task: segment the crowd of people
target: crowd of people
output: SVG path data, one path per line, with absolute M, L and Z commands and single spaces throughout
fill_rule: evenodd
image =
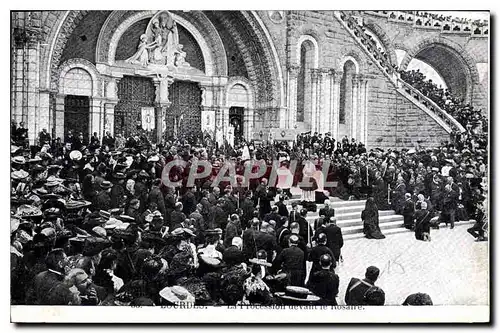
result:
M 445 223 L 453 227 L 456 219 L 475 219 L 479 222 L 469 232 L 483 241 L 487 211 L 482 204 L 486 197 L 487 148 L 484 142 L 471 142 L 470 137 L 457 137 L 435 149 L 367 149 L 363 144 L 345 137 L 337 143 L 330 134 L 306 133 L 297 136 L 294 142 L 241 142 L 233 148 L 197 139 L 192 141 L 174 140 L 152 145 L 145 136 L 113 137 L 107 132 L 101 141 L 95 133 L 87 143 L 81 133 L 68 133 L 64 140 L 53 138 L 43 129 L 35 146 L 28 146 L 25 126 L 13 123 L 11 135 L 11 304 L 66 305 L 151 305 L 187 303 L 210 305 L 233 304 L 293 304 L 307 302 L 315 304 L 337 305 L 339 279 L 334 269 L 342 259 L 343 236 L 336 223 L 335 210 L 329 205 L 328 194 L 345 200 L 368 199 L 362 215 L 365 235 L 370 238 L 383 238 L 378 223 L 378 210 L 391 208 L 404 216 L 405 226 L 414 230 L 417 239 L 430 241 L 430 227 Z M 345 304 L 382 305 L 385 301 L 384 291 L 374 285 L 378 275 L 377 267 L 368 267 L 365 279 L 352 279 L 345 293 Z M 298 162 L 290 181 L 282 182 L 280 177 L 272 181 L 272 166 L 276 160 L 281 170 L 288 170 L 294 160 Z M 191 183 L 187 179 L 198 161 L 208 161 L 213 171 Z M 267 170 L 260 176 L 245 182 L 245 167 L 253 168 L 259 160 Z M 234 166 L 236 182 L 220 179 L 219 172 L 227 164 Z M 404 304 L 432 304 L 428 295 L 414 294 Z M 289 205 L 290 189 L 297 186 L 309 194 Z M 319 202 L 323 205 L 313 226 L 306 220 Z M 184 161 L 167 172 L 164 166 L 173 161 Z M 301 181 L 308 176 L 312 184 L 304 188 Z M 321 180 L 316 176 L 321 169 L 327 178 Z M 166 186 L 166 179 L 177 182 L 175 186 Z
M 441 108 L 453 117 L 463 126 L 469 129 L 474 129 L 474 132 L 487 132 L 488 124 L 486 117 L 481 109 L 476 109 L 469 104 L 465 103 L 463 99 L 454 96 L 450 91 L 439 86 L 430 79 L 426 79 L 425 75 L 418 69 L 417 70 L 399 71 L 401 79 L 408 83 L 421 92 L 427 97 L 437 104 Z M 483 137 L 476 136 L 476 139 L 480 139 L 484 141 L 486 139 L 486 135 L 481 136 Z
M 454 17 L 451 15 L 446 15 L 434 13 L 418 11 L 399 11 L 400 13 L 404 13 L 414 15 L 418 19 L 435 20 L 445 24 L 448 23 L 455 23 L 460 24 L 473 25 L 477 27 L 481 27 L 488 26 L 488 21 L 486 20 L 474 19 L 462 17 Z M 410 16 L 407 18 L 402 14 L 397 15 L 395 12 L 391 12 L 390 17 L 394 19 L 413 21 L 413 17 Z M 384 14 L 389 14 L 389 11 L 374 11 L 376 12 L 380 12 Z

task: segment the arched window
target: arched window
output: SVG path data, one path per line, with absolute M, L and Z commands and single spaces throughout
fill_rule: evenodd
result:
M 348 124 L 350 120 L 350 114 L 352 113 L 353 101 L 352 102 L 353 94 L 353 87 L 352 80 L 353 76 L 356 72 L 356 68 L 354 63 L 350 60 L 348 60 L 344 63 L 343 70 L 343 75 L 342 79 L 340 83 L 340 96 L 339 119 L 339 124 Z
M 299 122 L 310 121 L 310 119 L 312 100 L 311 70 L 314 66 L 314 55 L 315 45 L 309 40 L 305 40 L 300 47 L 300 71 L 298 76 L 297 89 L 297 117 L 296 121 Z

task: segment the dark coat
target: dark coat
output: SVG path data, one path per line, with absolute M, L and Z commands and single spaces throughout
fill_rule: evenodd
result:
M 326 208 L 326 207 L 319 209 L 319 216 L 325 216 L 326 221 L 327 220 L 331 217 L 334 217 L 335 215 L 335 209 L 331 207 Z
M 232 245 L 232 239 L 235 237 L 240 237 L 242 233 L 241 226 L 237 223 L 230 221 L 227 225 L 225 230 L 224 243 L 224 247 L 228 247 Z
M 404 202 L 403 209 L 402 214 L 403 212 L 404 221 L 404 225 L 407 227 L 411 227 L 413 224 L 413 220 L 415 211 L 415 207 L 414 202 L 410 199 L 409 199 Z
M 297 219 L 297 223 L 298 223 L 300 228 L 299 233 L 300 236 L 308 243 L 310 242 L 310 238 L 314 237 L 313 236 L 313 231 L 307 220 L 303 217 L 301 216 Z
M 123 207 L 124 203 L 125 203 L 126 195 L 124 187 L 120 184 L 115 184 L 112 188 L 110 193 L 111 199 L 111 208 L 116 208 Z
M 210 209 L 208 221 L 208 225 L 210 229 L 219 228 L 223 229 L 224 231 L 227 221 L 227 213 L 219 206 L 214 206 Z
M 273 198 L 272 199 L 272 194 L 265 186 L 261 185 L 260 184 L 256 190 L 256 197 L 259 207 L 259 212 L 261 217 L 265 216 L 265 215 L 271 211 L 271 205 L 270 203 Z
M 264 221 L 268 222 L 272 220 L 276 222 L 279 222 L 281 219 L 281 215 L 277 213 L 271 213 L 273 212 L 266 214 L 265 218 L 264 216 Z
M 339 283 L 339 277 L 333 271 L 327 270 L 322 269 L 322 270 L 311 273 L 307 286 L 315 295 L 321 298 L 320 304 L 325 305 L 337 305 L 336 296 L 338 295 Z
M 253 218 L 253 215 L 255 208 L 254 204 L 252 200 L 248 198 L 245 198 L 242 202 L 240 206 L 243 212 L 243 215 L 241 219 L 242 223 L 242 227 L 244 228 L 249 225 L 249 221 Z
M 34 289 L 36 300 L 38 305 L 71 305 L 75 300 L 73 295 L 67 286 L 63 284 L 64 275 L 59 275 L 51 271 L 44 271 L 37 275 L 34 280 Z
M 182 212 L 178 210 L 176 210 L 172 212 L 170 218 L 170 223 L 171 231 L 176 229 L 176 228 L 180 227 L 182 223 L 186 220 L 186 215 Z
M 265 250 L 267 254 L 267 259 L 270 263 L 272 260 L 273 251 L 277 251 L 278 249 L 277 243 L 275 237 L 269 234 L 260 231 L 256 231 L 252 229 L 247 229 L 243 234 L 243 252 L 247 260 L 251 259 L 256 257 L 257 251 L 261 250 Z
M 292 210 L 289 215 L 289 224 L 294 223 L 292 222 L 297 222 L 298 218 L 300 217 L 300 213 L 297 211 Z
M 442 199 L 443 205 L 443 211 L 447 213 L 448 213 L 457 209 L 458 201 L 458 193 L 453 190 L 449 191 L 444 191 Z
M 281 269 L 288 274 L 288 276 L 290 283 L 288 284 L 295 286 L 303 286 L 305 277 L 304 257 L 304 253 L 301 249 L 296 246 L 292 246 L 285 249 L 278 255 L 276 259 L 273 263 L 273 271 L 276 272 Z
M 308 261 L 312 262 L 313 263 L 310 274 L 313 274 L 314 272 L 321 271 L 322 269 L 319 261 L 322 255 L 327 254 L 333 259 L 334 257 L 333 253 L 330 248 L 329 248 L 325 245 L 320 244 L 312 248 L 309 253 L 308 257 Z M 331 267 L 335 268 L 336 267 L 336 263 L 334 261 Z
M 227 265 L 231 266 L 245 261 L 245 258 L 242 251 L 237 247 L 235 246 L 229 246 L 224 250 L 223 255 L 223 260 Z
M 136 181 L 135 185 L 134 186 L 134 192 L 139 200 L 140 202 L 140 210 L 141 212 L 147 209 L 148 190 L 147 189 L 146 184 L 140 181 Z
M 432 217 L 432 214 L 427 210 L 417 210 L 415 214 L 415 236 L 417 240 L 423 240 L 423 233 L 430 233 L 430 221 Z
M 153 186 L 149 194 L 148 199 L 148 203 L 152 203 L 152 202 L 156 203 L 157 207 L 158 211 L 159 210 L 165 219 L 166 215 L 166 212 L 163 194 L 159 188 L 160 187 Z
M 286 205 L 282 202 L 280 201 L 276 203 L 276 205 L 278 208 L 278 213 L 280 216 L 287 217 L 289 216 L 289 212 Z
M 105 210 L 107 211 L 111 209 L 111 198 L 110 194 L 106 191 L 100 191 L 95 198 L 95 201 L 93 205 L 95 210 L 97 211 L 101 210 Z
M 197 202 L 194 193 L 190 190 L 189 190 L 183 195 L 182 199 L 183 207 L 183 213 L 187 215 L 188 215 L 195 211 L 196 209 Z
M 371 287 L 375 285 L 369 281 L 365 279 L 362 280 L 357 278 L 352 278 L 347 287 L 344 300 L 346 305 L 365 305 L 364 296 L 365 292 Z
M 344 243 L 341 228 L 336 225 L 332 224 L 331 224 L 326 227 L 325 226 L 324 233 L 326 234 L 327 238 L 327 245 L 331 250 L 335 256 L 335 260 L 338 261 L 340 257 L 341 252 L 341 248 L 342 248 Z

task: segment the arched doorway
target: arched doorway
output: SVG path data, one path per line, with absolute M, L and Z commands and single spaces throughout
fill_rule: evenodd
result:
M 93 85 L 92 78 L 89 72 L 82 68 L 76 67 L 69 69 L 64 75 L 63 73 L 61 90 L 64 97 L 64 137 L 68 136 L 69 132 L 72 132 L 74 136 L 78 136 L 82 133 L 84 143 L 88 143 L 90 129 L 90 99 L 92 96 L 92 91 Z

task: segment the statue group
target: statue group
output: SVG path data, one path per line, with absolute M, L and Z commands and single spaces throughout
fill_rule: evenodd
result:
M 183 45 L 179 43 L 179 39 L 177 25 L 171 14 L 165 11 L 159 13 L 152 18 L 145 33 L 140 36 L 140 41 L 136 53 L 124 61 L 128 63 L 137 64 L 147 68 L 150 64 L 180 67 L 188 67 L 189 65 L 185 60 L 186 54 L 183 50 Z

